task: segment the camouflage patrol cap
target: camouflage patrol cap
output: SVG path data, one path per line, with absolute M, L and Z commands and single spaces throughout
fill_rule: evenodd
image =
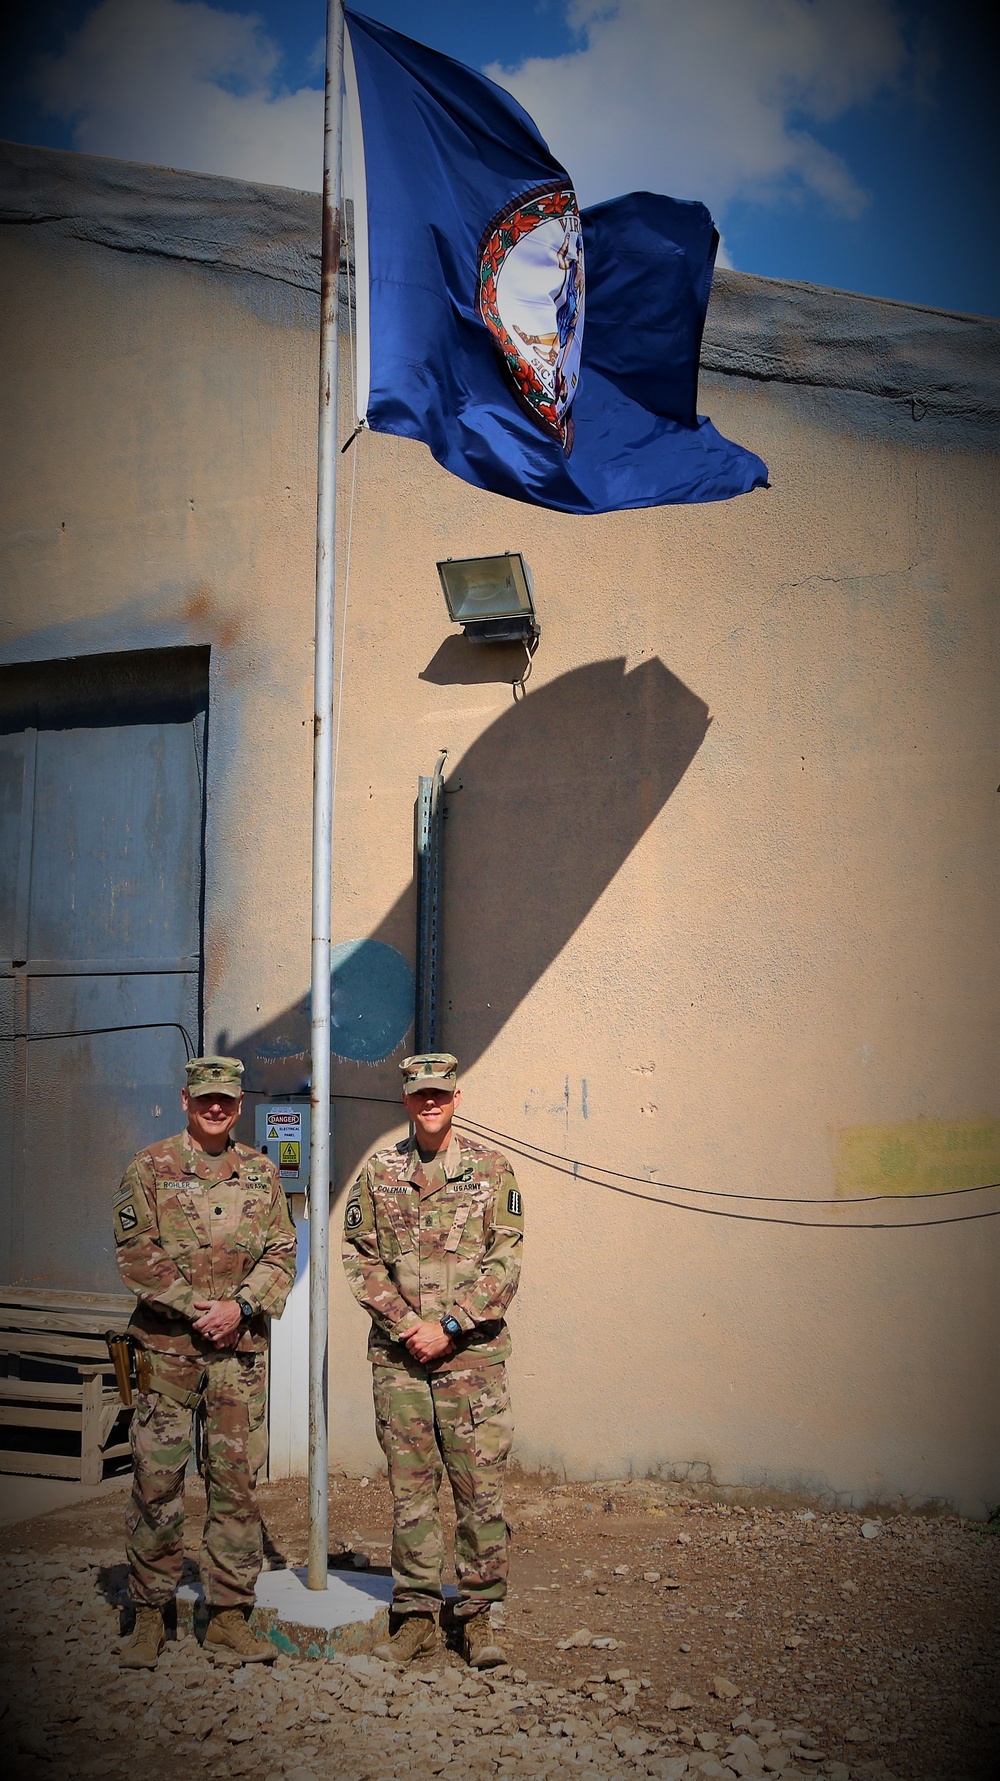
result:
M 403 1093 L 411 1093 L 426 1088 L 442 1088 L 453 1092 L 457 1086 L 457 1074 L 458 1064 L 455 1055 L 444 1053 L 426 1053 L 409 1056 L 399 1065 L 403 1076 Z
M 193 1097 L 214 1093 L 237 1097 L 241 1094 L 244 1067 L 240 1059 L 224 1056 L 210 1056 L 189 1059 L 185 1066 L 188 1092 Z

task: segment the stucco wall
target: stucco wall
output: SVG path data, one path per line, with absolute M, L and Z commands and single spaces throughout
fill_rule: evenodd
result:
M 719 274 L 706 333 L 701 408 L 770 463 L 772 489 L 727 504 L 575 519 L 492 498 L 444 475 L 421 446 L 364 434 L 342 462 L 340 553 L 350 559 L 335 869 L 335 939 L 377 939 L 413 959 L 413 803 L 417 778 L 448 748 L 443 1041 L 461 1056 L 467 1114 L 555 1158 L 516 1161 L 529 1212 L 524 1279 L 513 1317 L 519 1458 L 581 1475 L 708 1466 L 716 1478 L 867 1497 L 948 1497 L 975 1515 L 997 1497 L 996 1220 L 856 1231 L 850 1222 L 921 1223 L 1000 1207 L 997 1193 L 806 1209 L 766 1201 L 917 1189 L 1000 1180 L 998 1065 L 996 499 L 1000 324 L 733 274 Z M 0 488 L 4 578 L 0 660 L 189 643 L 211 643 L 206 1038 L 243 1054 L 254 1089 L 267 1093 L 301 1086 L 308 972 L 317 202 L 302 195 L 33 149 L 4 150 L 2 255 L 4 388 L 15 451 Z M 542 638 L 524 700 L 513 700 L 516 652 L 485 653 L 449 635 L 435 559 L 520 548 L 533 568 Z M 375 1464 L 362 1318 L 336 1275 L 331 1322 L 332 1455 L 352 1470 Z M 402 1045 L 384 1062 L 335 1064 L 337 1202 L 367 1149 L 402 1130 L 393 1110 Z M 732 1217 L 818 1219 L 819 1231 Z M 637 1179 L 595 1186 L 594 1164 Z

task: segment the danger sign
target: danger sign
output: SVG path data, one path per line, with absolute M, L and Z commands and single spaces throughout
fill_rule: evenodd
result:
M 276 1166 L 287 1192 L 294 1193 L 307 1191 L 310 1165 L 310 1111 L 307 1104 L 259 1104 L 255 1110 L 255 1126 L 257 1146 Z

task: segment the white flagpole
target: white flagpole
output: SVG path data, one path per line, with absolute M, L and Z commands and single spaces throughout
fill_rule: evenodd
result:
M 316 578 L 311 987 L 311 1158 L 309 1316 L 309 1511 L 308 1588 L 326 1590 L 328 1555 L 328 1425 L 327 1374 L 329 1299 L 329 1194 L 332 1172 L 331 1135 L 331 999 L 330 976 L 333 821 L 333 680 L 340 221 L 343 111 L 342 94 L 344 19 L 342 0 L 328 0 L 326 66 L 322 245 Z

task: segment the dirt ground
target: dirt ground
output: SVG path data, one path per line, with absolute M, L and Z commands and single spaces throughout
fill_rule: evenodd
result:
M 499 1624 L 511 1664 L 507 1696 L 480 1725 L 502 1732 L 505 1713 L 521 1728 L 521 1745 L 459 1742 L 428 1772 L 589 1774 L 762 1773 L 768 1739 L 802 1737 L 792 1766 L 771 1773 L 918 1781 L 993 1781 L 1000 1771 L 1000 1537 L 955 1517 L 817 1512 L 649 1482 L 557 1484 L 515 1475 L 507 1495 L 513 1540 L 511 1592 Z M 0 1727 L 9 1775 L 28 1781 L 74 1775 L 175 1774 L 168 1739 L 197 1709 L 210 1667 L 190 1640 L 182 1662 L 185 1714 L 160 1726 L 138 1723 L 137 1703 L 156 1699 L 162 1671 L 122 1684 L 116 1660 L 124 1569 L 121 1564 L 123 1497 L 114 1495 L 9 1528 L 0 1537 L 6 1711 Z M 330 1522 L 332 1556 L 387 1566 L 392 1508 L 384 1478 L 331 1481 Z M 267 1744 L 261 1776 L 385 1776 L 418 1772 L 404 1749 L 369 1770 L 353 1745 L 302 1753 L 290 1731 L 279 1760 Z M 290 1481 L 260 1487 L 270 1564 L 303 1564 L 307 1534 L 304 1484 Z M 210 1725 L 185 1748 L 183 1768 L 193 1776 L 252 1772 L 252 1736 L 219 1746 Z M 555 1769 L 530 1739 L 562 1726 L 568 1705 L 604 1744 L 561 1743 Z M 79 1696 L 105 1690 L 108 1714 L 129 1700 L 112 1739 Z M 283 1661 L 285 1695 L 310 1689 L 309 1664 Z M 736 1736 L 759 1740 L 748 1769 L 725 1752 Z M 191 1557 L 197 1560 L 200 1485 L 189 1486 Z M 443 1652 L 417 1667 L 430 1675 L 460 1660 Z M 635 1742 L 618 1761 L 624 1714 Z M 310 1716 L 332 1727 L 339 1709 Z

